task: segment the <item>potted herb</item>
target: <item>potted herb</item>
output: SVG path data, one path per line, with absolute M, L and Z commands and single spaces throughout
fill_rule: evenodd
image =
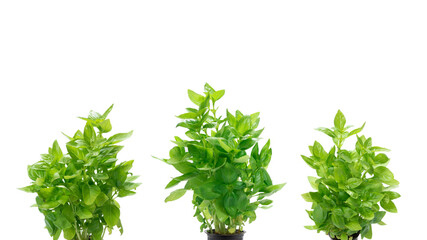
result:
M 28 192 L 37 193 L 35 205 L 44 216 L 47 229 L 50 235 L 56 240 L 62 232 L 65 239 L 72 240 L 99 240 L 103 239 L 105 232 L 111 233 L 116 226 L 122 234 L 123 229 L 120 219 L 120 207 L 115 198 L 123 197 L 135 194 L 134 190 L 140 185 L 133 182 L 137 177 L 129 172 L 134 160 L 118 163 L 117 154 L 124 147 L 116 144 L 132 136 L 132 132 L 115 134 L 108 138 L 102 135 L 111 131 L 112 127 L 110 121 L 107 117 L 113 106 L 111 106 L 105 113 L 101 114 L 91 111 L 87 118 L 80 118 L 86 121 L 83 133 L 79 130 L 71 137 L 67 136 L 69 140 L 66 144 L 67 153 L 62 151 L 57 141 L 55 141 L 47 154 L 41 154 L 41 160 L 32 165 L 28 166 L 28 174 L 33 183 L 29 186 L 20 189 Z
M 224 90 L 215 91 L 212 87 L 206 84 L 204 88 L 205 92 L 202 96 L 189 89 L 188 94 L 190 99 L 197 107 L 193 108 L 187 108 L 187 112 L 178 116 L 182 121 L 176 126 L 187 129 L 185 134 L 189 141 L 176 136 L 174 141 L 176 145 L 169 152 L 169 159 L 161 159 L 176 168 L 182 175 L 174 178 L 167 184 L 166 189 L 171 188 L 185 181 L 185 186 L 172 192 L 165 200 L 167 202 L 179 199 L 188 191 L 193 192 L 193 202 L 195 210 L 195 216 L 201 224 L 200 231 L 207 230 L 208 239 L 243 239 L 243 227 L 246 221 L 253 222 L 256 218 L 255 210 L 260 206 L 264 208 L 273 203 L 268 197 L 282 188 L 284 184 L 273 185 L 272 181 L 266 169 L 269 164 L 272 153 L 269 140 L 260 150 L 258 142 L 263 129 L 257 129 L 260 120 L 259 113 L 245 115 L 238 111 L 234 115 L 227 111 L 226 118 L 218 116 L 216 103 L 225 94 Z
M 302 195 L 307 202 L 312 202 L 312 210 L 307 211 L 310 218 L 314 221 L 315 225 L 305 227 L 311 230 L 324 231 L 331 239 L 356 240 L 360 234 L 362 238 L 372 239 L 372 224 L 384 225 L 383 218 L 388 211 L 396 214 L 397 210 L 393 200 L 401 196 L 397 193 L 390 190 L 398 186 L 399 182 L 395 180 L 392 172 L 386 167 L 389 161 L 387 154 L 377 152 L 386 152 L 390 150 L 372 145 L 372 139 L 356 135 L 362 131 L 365 125 L 350 131 L 351 126 L 346 126 L 346 120 L 342 112 L 338 111 L 334 120 L 334 127 L 317 129 L 332 138 L 334 145 L 328 152 L 316 141 L 309 147 L 312 157 L 302 156 L 303 160 L 311 167 L 316 170 L 318 177 L 309 177 L 308 179 L 312 187 L 316 190 Z M 347 150 L 343 148 L 344 141 L 351 136 L 356 136 L 355 149 Z

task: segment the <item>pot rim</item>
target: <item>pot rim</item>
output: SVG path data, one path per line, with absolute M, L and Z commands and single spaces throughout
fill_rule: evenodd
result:
M 236 230 L 236 233 L 230 234 L 219 234 L 214 232 L 216 230 L 214 229 L 212 230 L 213 232 L 210 232 L 209 230 L 205 230 L 205 233 L 208 235 L 226 236 L 234 236 L 243 235 L 247 232 L 245 230 L 241 231 L 239 229 L 238 233 Z
M 360 231 L 348 237 L 353 237 L 353 240 L 359 237 L 360 235 Z M 335 239 L 331 237 L 329 233 L 328 232 L 328 236 L 329 236 L 331 240 Z

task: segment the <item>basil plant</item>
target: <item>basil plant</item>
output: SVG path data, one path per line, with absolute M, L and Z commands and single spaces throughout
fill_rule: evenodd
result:
M 392 172 L 386 167 L 390 159 L 385 153 L 378 153 L 390 151 L 384 148 L 373 146 L 372 139 L 356 135 L 362 131 L 365 125 L 350 131 L 351 126 L 346 126 L 346 120 L 342 112 L 338 111 L 334 120 L 334 127 L 317 129 L 332 138 L 334 145 L 328 152 L 316 141 L 309 147 L 312 157 L 302 156 L 303 160 L 311 167 L 316 170 L 318 177 L 309 177 L 308 180 L 315 191 L 303 194 L 303 198 L 308 202 L 312 202 L 312 210 L 307 211 L 310 218 L 314 221 L 315 226 L 305 226 L 308 229 L 326 232 L 333 239 L 350 240 L 354 239 L 360 234 L 362 238 L 372 239 L 372 224 L 384 225 L 383 218 L 388 211 L 396 214 L 397 210 L 393 200 L 400 197 L 398 193 L 390 190 L 398 186 L 399 182 L 395 180 Z M 346 139 L 354 136 L 356 139 L 355 148 L 350 150 L 344 149 L 343 145 Z
M 126 133 L 119 133 L 107 138 L 103 135 L 110 132 L 112 128 L 110 121 L 107 117 L 113 106 L 111 106 L 103 115 L 92 111 L 87 118 L 80 118 L 87 122 L 82 133 L 79 129 L 72 137 L 67 136 L 69 140 L 66 144 L 66 152 L 62 151 L 56 140 L 46 154 L 41 154 L 41 160 L 32 165 L 28 166 L 28 174 L 33 183 L 21 190 L 37 194 L 35 207 L 44 215 L 46 227 L 50 235 L 56 240 L 62 232 L 65 239 L 72 240 L 102 240 L 107 230 L 110 234 L 115 226 L 123 234 L 123 229 L 120 219 L 120 206 L 116 200 L 117 197 L 123 197 L 135 194 L 134 190 L 140 185 L 133 182 L 137 177 L 129 172 L 134 160 L 118 163 L 117 154 L 124 147 L 116 144 L 132 136 L 132 132 Z
M 167 184 L 166 189 L 171 188 L 185 181 L 185 186 L 172 192 L 164 201 L 168 202 L 178 199 L 188 191 L 193 192 L 193 201 L 195 212 L 195 216 L 201 224 L 200 230 L 207 229 L 209 233 L 224 234 L 231 234 L 243 232 L 243 226 L 246 221 L 253 222 L 256 218 L 255 210 L 260 206 L 265 208 L 273 202 L 268 197 L 282 188 L 284 184 L 273 185 L 267 170 L 272 154 L 269 141 L 260 149 L 258 142 L 263 129 L 257 129 L 260 121 L 259 113 L 245 115 L 238 111 L 234 115 L 227 111 L 227 118 L 218 116 L 216 103 L 225 94 L 224 90 L 215 91 L 212 87 L 206 84 L 204 88 L 205 92 L 202 96 L 189 89 L 188 94 L 191 101 L 195 104 L 195 108 L 187 108 L 185 113 L 178 116 L 182 121 L 176 126 L 186 128 L 186 140 L 176 136 L 174 141 L 176 145 L 169 152 L 170 159 L 161 159 L 171 165 L 182 174 L 174 178 Z

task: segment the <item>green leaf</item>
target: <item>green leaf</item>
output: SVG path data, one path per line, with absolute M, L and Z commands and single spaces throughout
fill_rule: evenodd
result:
M 260 200 L 259 203 L 262 205 L 269 205 L 273 203 L 273 201 L 269 199 L 262 199 L 264 200 Z
M 183 159 L 183 155 L 181 151 L 181 148 L 177 146 L 174 146 L 169 152 L 170 160 L 167 162 L 171 164 L 176 163 L 178 163 L 182 161 Z
M 334 176 L 336 181 L 340 183 L 346 183 L 347 181 L 348 175 L 349 175 L 347 167 L 344 163 L 340 162 L 336 162 L 334 168 Z
M 332 222 L 337 228 L 344 229 L 345 227 L 345 221 L 343 215 L 343 211 L 340 209 L 334 209 L 332 212 L 332 217 L 331 215 Z
M 371 209 L 366 207 L 363 207 L 359 209 L 359 212 L 360 214 L 364 219 L 371 220 L 374 218 L 374 213 Z
M 109 178 L 108 174 L 104 173 L 99 173 L 93 176 L 93 178 L 97 180 L 105 180 L 109 179 Z
M 30 193 L 38 192 L 37 191 L 37 187 L 33 185 L 29 185 L 31 186 L 21 187 L 23 188 L 18 188 L 19 190 L 24 191 Z
M 371 223 L 375 224 L 376 223 L 380 223 L 385 215 L 387 213 L 384 211 L 379 211 L 377 212 L 376 212 L 374 217 L 371 222 Z
M 313 145 L 313 155 L 317 157 L 322 159 L 325 155 L 326 152 L 325 151 L 321 144 L 319 142 L 315 141 Z
M 87 205 L 92 205 L 95 201 L 101 191 L 99 187 L 96 185 L 92 185 L 85 184 L 82 188 L 82 194 L 84 202 Z
M 228 110 L 228 108 L 226 112 L 227 116 L 227 119 L 230 126 L 235 127 L 236 127 L 237 123 L 236 119 Z
M 236 217 L 237 215 L 237 199 L 236 195 L 232 192 L 231 193 L 227 193 L 224 197 L 223 201 L 224 208 L 228 214 L 232 217 Z
M 377 155 L 376 155 L 374 159 L 374 162 L 378 164 L 383 164 L 387 163 L 390 159 L 388 158 L 386 154 L 381 153 Z
M 180 198 L 185 194 L 187 190 L 185 189 L 178 189 L 174 191 L 170 193 L 170 194 L 165 200 L 165 202 L 174 201 Z
M 239 172 L 232 164 L 226 163 L 224 166 L 215 172 L 215 177 L 217 180 L 226 184 L 230 184 L 236 181 L 239 176 Z
M 204 99 L 204 100 L 199 106 L 199 111 L 203 111 L 203 109 L 208 108 L 209 108 L 210 104 L 210 98 L 211 100 L 209 93 Z
M 64 205 L 64 206 L 61 213 L 70 223 L 73 223 L 75 220 L 75 215 L 73 210 L 71 206 L 69 205 Z
M 104 114 L 100 117 L 105 120 L 111 111 L 112 111 L 114 104 L 113 104 L 103 113 Z
M 310 158 L 303 155 L 301 155 L 301 156 L 306 163 L 311 167 L 315 169 L 316 169 L 316 166 L 314 164 L 314 160 Z
M 103 230 L 103 225 L 100 221 L 99 219 L 92 219 L 92 220 L 88 225 L 88 229 L 86 230 L 90 233 L 92 233 L 92 238 L 95 240 L 102 240 L 101 238 Z M 120 219 L 119 222 L 120 224 Z
M 225 140 L 224 138 L 214 137 L 207 137 L 206 140 L 211 144 L 217 147 L 219 150 L 227 152 L 227 153 L 231 151 L 233 149 L 225 143 L 224 142 L 223 140 Z
M 262 189 L 261 191 L 265 192 L 261 194 L 258 195 L 264 197 L 270 196 L 275 193 L 281 190 L 286 184 L 287 183 L 284 183 L 280 184 L 272 185 Z
M 202 95 L 198 94 L 191 90 L 188 90 L 188 96 L 192 102 L 198 106 L 203 102 L 205 98 Z
M 316 226 L 318 226 L 322 225 L 325 221 L 327 217 L 327 212 L 318 204 L 317 204 L 313 211 L 313 219 L 316 224 Z
M 211 95 L 214 100 L 214 101 L 218 101 L 221 97 L 222 98 L 225 93 L 225 90 L 219 90 L 217 91 L 213 92 L 215 93 L 211 93 Z
M 319 184 L 315 182 L 319 179 L 318 178 L 310 176 L 308 176 L 308 180 L 313 189 L 318 190 L 318 186 Z
M 250 200 L 249 198 L 244 191 L 236 191 L 235 193 L 237 198 L 237 202 L 236 206 L 238 210 L 242 212 L 246 211 L 246 209 L 248 205 Z M 266 199 L 264 203 L 260 203 L 268 206 L 267 201 L 273 201 L 269 200 Z
M 345 225 L 349 230 L 354 231 L 358 231 L 362 230 L 362 228 L 358 221 L 353 221 L 349 222 L 346 224 Z
M 236 130 L 242 135 L 246 133 L 251 127 L 251 120 L 250 116 L 243 116 L 238 122 Z
M 89 219 L 93 217 L 93 216 L 92 212 L 88 209 L 86 208 L 80 207 L 77 211 L 76 213 L 79 218 L 82 219 Z
M 187 131 L 185 134 L 191 139 L 197 140 L 201 140 L 202 139 L 198 133 L 193 131 Z
M 246 150 L 252 147 L 256 142 L 256 140 L 250 138 L 245 140 L 244 139 L 241 143 L 240 141 L 238 148 L 241 150 Z
M 68 240 L 73 240 L 75 235 L 76 235 L 75 229 L 72 227 L 70 228 L 68 228 L 63 230 L 64 234 L 64 238 Z
M 301 195 L 303 197 L 306 202 L 313 202 L 313 198 L 312 200 L 310 193 L 305 193 Z
M 374 172 L 374 176 L 384 183 L 388 184 L 389 185 L 399 185 L 399 183 L 398 181 L 394 179 L 394 176 L 392 172 L 387 168 L 383 166 L 378 166 L 380 167 L 375 168 Z
M 391 200 L 387 201 L 384 199 L 380 201 L 380 204 L 383 209 L 389 212 L 393 213 L 397 213 L 397 209 L 393 201 Z
M 192 178 L 198 175 L 200 173 L 196 172 L 192 172 L 190 173 L 189 173 L 182 175 L 178 177 L 173 178 L 167 185 L 165 188 L 167 189 L 177 185 L 182 181 L 184 181 Z
M 385 191 L 387 192 L 382 192 L 387 196 L 388 196 L 389 199 L 392 200 L 402 197 L 401 196 L 399 193 L 391 191 Z
M 216 218 L 217 216 L 220 222 L 225 222 L 229 217 L 225 209 L 224 208 L 222 201 L 215 201 L 214 204 L 216 212 Z
M 372 237 L 372 228 L 371 224 L 368 224 L 364 226 L 361 232 L 361 236 L 362 238 L 366 238 L 371 239 Z
M 343 131 L 346 123 L 346 121 L 345 116 L 343 114 L 339 109 L 334 119 L 334 124 L 335 128 L 342 131 L 342 129 Z
M 349 187 L 353 189 L 353 188 L 357 188 L 361 183 L 362 185 L 363 180 L 358 178 L 350 178 L 349 180 L 348 178 L 347 184 Z
M 321 132 L 322 132 L 331 137 L 334 138 L 336 137 L 335 133 L 331 130 L 327 128 L 321 127 L 319 128 L 314 129 Z
M 391 151 L 389 149 L 376 146 L 374 146 L 370 148 L 371 151 L 378 152 L 387 152 Z
M 52 150 L 52 154 L 53 154 L 55 160 L 58 161 L 61 159 L 62 159 L 63 155 L 62 151 L 59 146 L 58 142 L 55 140 L 53 144 Z
M 233 160 L 233 162 L 238 163 L 247 163 L 250 157 L 249 155 L 245 155 L 243 156 Z
M 68 142 L 67 144 L 66 142 L 66 147 L 69 154 L 71 158 L 75 159 L 76 160 L 80 159 L 84 159 L 84 153 L 79 149 L 78 145 L 74 142 Z
M 113 144 L 123 141 L 131 137 L 133 133 L 133 131 L 131 131 L 127 133 L 119 133 L 112 136 L 108 139 L 108 143 L 109 142 Z
M 181 163 L 172 164 L 174 168 L 178 171 L 183 174 L 187 174 L 187 173 L 195 171 L 196 169 L 191 163 L 187 162 L 179 162 Z
M 216 91 L 207 83 L 205 83 L 204 88 L 205 92 L 208 93 L 212 94 Z
M 109 119 L 102 121 L 99 125 L 99 129 L 104 133 L 110 132 L 112 130 L 112 126 L 110 120 Z
M 213 189 L 217 186 L 217 184 L 213 182 L 209 182 L 207 183 L 202 184 L 202 185 L 195 189 L 195 193 L 201 197 L 206 200 L 213 200 L 218 198 L 222 195 L 220 194 Z
M 84 137 L 85 141 L 89 144 L 94 142 L 96 138 L 96 134 L 92 126 L 88 123 L 87 123 L 84 130 Z
M 189 112 L 187 113 L 185 113 L 177 116 L 178 118 L 183 119 L 196 119 L 199 115 L 197 113 Z
M 360 133 L 363 129 L 366 123 L 364 123 L 361 127 L 353 130 L 348 134 L 348 136 L 352 136 L 352 135 Z
M 352 209 L 347 207 L 345 207 L 343 208 L 344 216 L 347 219 L 349 219 L 357 215 L 358 213 Z
M 134 191 L 124 189 L 120 189 L 119 192 L 118 197 L 123 197 L 130 196 L 136 194 L 136 192 Z
M 317 226 L 305 226 L 303 227 L 309 230 L 317 230 L 318 229 Z
M 118 224 L 120 216 L 120 209 L 115 205 L 110 203 L 103 206 L 101 209 L 104 216 L 104 219 L 108 226 L 108 227 L 112 228 L 116 225 Z
M 100 193 L 97 197 L 95 201 L 95 204 L 99 207 L 103 205 L 103 204 L 109 200 L 108 196 L 105 193 L 101 192 Z
M 59 229 L 66 229 L 72 227 L 71 223 L 63 216 L 61 215 L 57 215 L 55 220 L 54 223 Z

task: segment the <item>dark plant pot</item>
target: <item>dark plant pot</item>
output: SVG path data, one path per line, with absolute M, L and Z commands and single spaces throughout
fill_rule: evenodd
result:
M 208 237 L 208 240 L 243 240 L 243 237 L 245 233 L 245 231 L 240 231 L 233 234 L 217 234 L 213 229 L 213 232 L 205 231 Z
M 359 231 L 358 233 L 356 233 L 348 237 L 352 237 L 353 239 L 354 240 L 358 240 L 358 237 L 360 233 Z M 336 238 L 333 238 L 331 237 L 332 240 L 340 240 Z

